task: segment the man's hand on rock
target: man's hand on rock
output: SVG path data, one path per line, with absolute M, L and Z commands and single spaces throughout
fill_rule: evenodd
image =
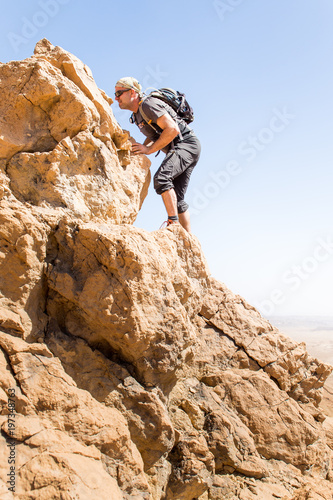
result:
M 143 154 L 147 155 L 151 154 L 150 148 L 148 146 L 138 143 L 133 143 L 132 146 L 132 153 L 136 155 L 139 154 Z

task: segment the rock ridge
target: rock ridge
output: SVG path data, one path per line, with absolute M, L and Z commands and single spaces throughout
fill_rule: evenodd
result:
M 118 125 L 110 106 L 113 100 L 97 87 L 89 68 L 75 56 L 43 39 L 36 46 L 33 57 L 0 65 L 0 374 L 1 427 L 0 498 L 14 499 L 211 500 L 276 500 L 333 499 L 332 423 L 320 406 L 323 386 L 333 368 L 308 355 L 305 344 L 291 340 L 261 316 L 256 309 L 211 276 L 198 239 L 177 226 L 151 232 L 132 226 L 146 196 L 150 180 L 150 161 L 142 155 L 130 156 L 131 136 Z

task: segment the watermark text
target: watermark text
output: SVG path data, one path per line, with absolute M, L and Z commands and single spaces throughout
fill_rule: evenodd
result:
M 7 424 L 8 430 L 8 434 L 10 438 L 7 443 L 8 451 L 8 459 L 7 461 L 9 468 L 7 475 L 7 486 L 9 491 L 15 492 L 16 482 L 16 442 L 14 438 L 15 437 L 16 417 L 16 408 L 15 389 L 8 389 L 8 401 L 7 405 L 8 407 Z
M 301 262 L 293 265 L 282 273 L 281 281 L 283 282 L 281 287 L 272 289 L 265 299 L 258 302 L 255 305 L 263 314 L 269 316 L 273 314 L 276 308 L 284 303 L 290 294 L 296 292 L 307 279 L 320 268 L 321 264 L 330 259 L 333 255 L 333 239 L 330 235 L 325 238 L 322 237 L 318 238 L 311 254 L 303 258 Z
M 48 23 L 50 19 L 55 17 L 59 12 L 62 5 L 68 4 L 71 0 L 39 0 L 38 4 L 40 9 L 35 11 L 33 15 L 29 17 L 21 17 L 22 24 L 19 33 L 10 32 L 6 35 L 12 47 L 17 54 L 21 46 L 26 44 L 38 33 L 40 29 L 45 27 Z
M 240 142 L 237 148 L 237 153 L 249 163 L 254 161 L 257 156 L 264 151 L 277 135 L 283 132 L 295 118 L 295 115 L 290 113 L 285 106 L 282 109 L 274 108 L 267 125 L 259 130 L 256 134 L 250 135 L 244 140 Z M 197 215 L 209 205 L 212 200 L 218 197 L 234 178 L 243 172 L 242 160 L 233 159 L 227 162 L 223 169 L 216 171 L 212 171 L 208 173 L 209 179 L 200 189 L 196 188 L 193 189 L 190 204 L 190 211 L 191 215 Z

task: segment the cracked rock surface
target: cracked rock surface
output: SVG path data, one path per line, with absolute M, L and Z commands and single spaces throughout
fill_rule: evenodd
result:
M 130 157 L 130 137 L 118 126 L 110 107 L 112 100 L 96 86 L 90 70 L 79 59 L 44 39 L 37 44 L 34 55 L 29 59 L 0 65 L 0 370 L 1 431 L 0 498 L 6 499 L 219 500 L 288 500 L 333 499 L 332 450 L 332 418 L 319 407 L 324 383 L 333 368 L 308 355 L 305 344 L 294 342 L 264 319 L 255 309 L 211 276 L 198 239 L 176 226 L 150 233 L 132 226 L 144 199 L 150 182 L 149 161 L 143 155 Z M 14 457 L 14 488 L 8 482 L 10 452 Z

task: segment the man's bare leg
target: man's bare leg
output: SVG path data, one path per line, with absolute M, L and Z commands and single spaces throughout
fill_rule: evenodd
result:
M 186 231 L 191 232 L 190 219 L 190 215 L 188 210 L 182 213 L 178 214 L 177 205 L 177 198 L 174 189 L 169 190 L 162 193 L 162 197 L 168 216 L 178 216 L 180 223 Z
M 182 225 L 184 229 L 190 233 L 191 232 L 190 219 L 190 215 L 188 210 L 186 211 L 178 214 L 180 224 Z
M 177 198 L 174 189 L 170 189 L 170 190 L 163 192 L 162 195 L 161 194 L 166 209 L 168 216 L 178 216 L 177 203 Z

